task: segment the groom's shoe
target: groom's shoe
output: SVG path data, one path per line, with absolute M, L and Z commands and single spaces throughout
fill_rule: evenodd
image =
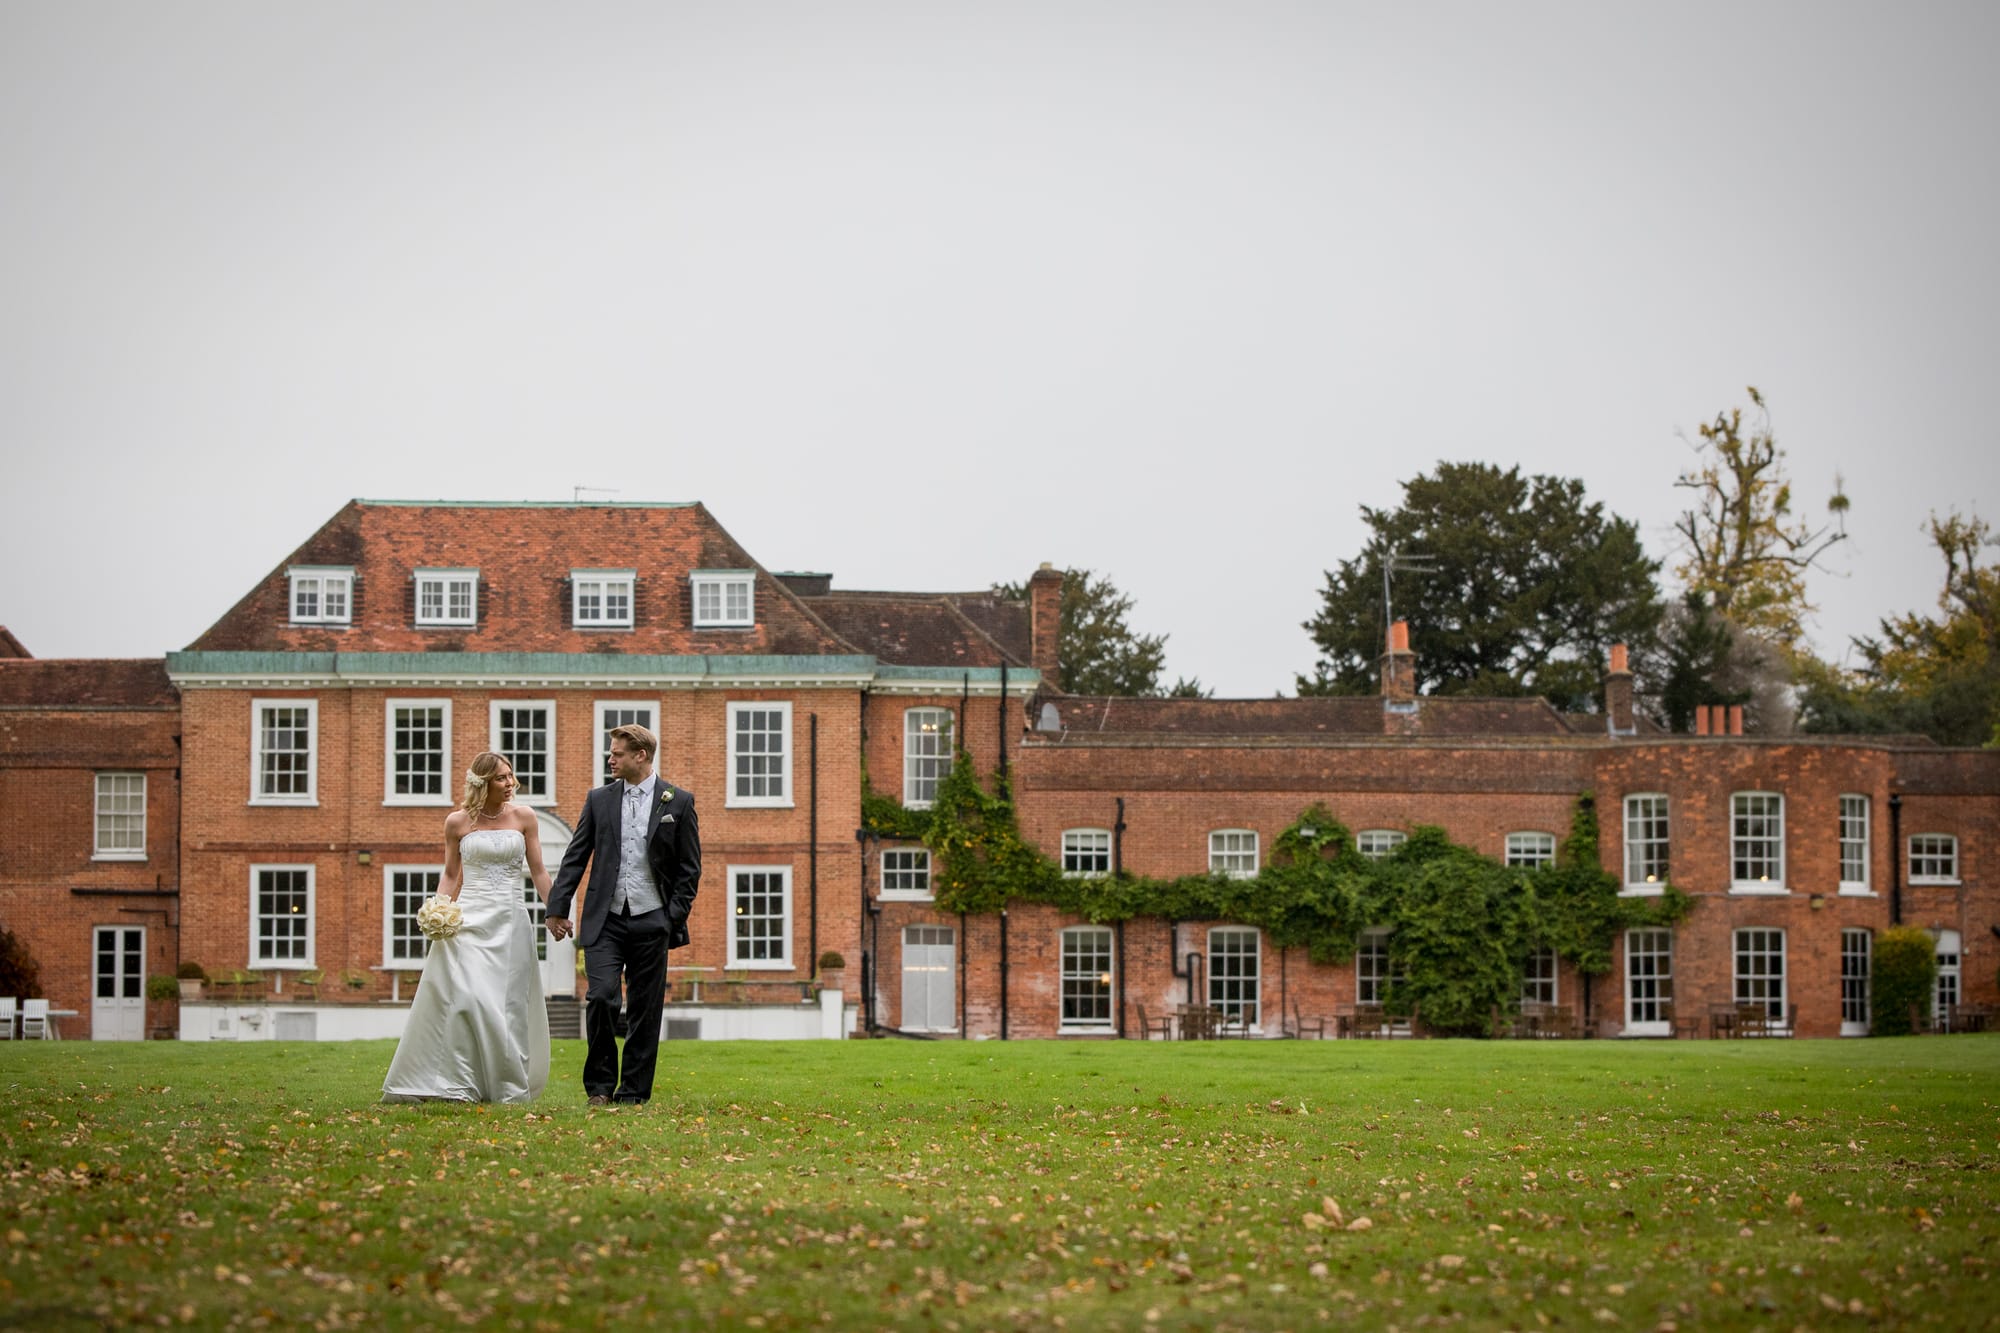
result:
M 588 1097 L 587 1101 L 587 1105 L 592 1106 L 608 1106 L 612 1104 L 612 1099 L 608 1096 L 601 1094 L 595 1094 Z

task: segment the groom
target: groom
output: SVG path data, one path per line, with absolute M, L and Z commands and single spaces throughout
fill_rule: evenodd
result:
M 591 790 L 548 897 L 546 925 L 552 939 L 562 940 L 572 933 L 569 910 L 587 862 L 591 867 L 578 938 L 585 951 L 588 983 L 585 1011 L 587 1046 L 583 1083 L 590 1105 L 643 1104 L 651 1095 L 661 1025 L 668 950 L 690 943 L 686 921 L 697 892 L 701 868 L 698 828 L 692 795 L 663 782 L 653 770 L 658 741 L 645 727 L 627 724 L 610 730 L 610 762 L 617 779 Z M 615 1038 L 615 1021 L 620 1005 L 621 977 L 629 1003 L 622 1075 Z

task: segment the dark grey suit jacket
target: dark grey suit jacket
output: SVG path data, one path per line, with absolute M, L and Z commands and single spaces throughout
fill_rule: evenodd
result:
M 582 814 L 559 867 L 547 905 L 548 915 L 567 918 L 587 862 L 591 877 L 576 938 L 586 949 L 597 942 L 610 908 L 621 866 L 622 781 L 596 786 L 586 798 Z M 697 893 L 701 867 L 698 826 L 692 794 L 659 779 L 649 816 L 647 857 L 662 898 L 669 929 L 669 949 L 690 943 L 686 922 Z

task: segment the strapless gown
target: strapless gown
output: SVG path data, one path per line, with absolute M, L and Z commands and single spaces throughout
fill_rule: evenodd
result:
M 458 900 L 463 922 L 456 936 L 431 943 L 420 984 L 382 1089 L 384 1102 L 440 1100 L 516 1103 L 531 1102 L 545 1087 L 550 1065 L 550 1038 L 531 921 L 524 901 L 525 841 L 519 830 L 503 829 L 468 832 L 459 843 L 464 884 Z

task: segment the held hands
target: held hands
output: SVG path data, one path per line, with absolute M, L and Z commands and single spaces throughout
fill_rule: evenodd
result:
M 572 934 L 572 923 L 565 917 L 556 917 L 552 916 L 546 918 L 544 923 L 552 940 L 559 941 L 566 939 Z

